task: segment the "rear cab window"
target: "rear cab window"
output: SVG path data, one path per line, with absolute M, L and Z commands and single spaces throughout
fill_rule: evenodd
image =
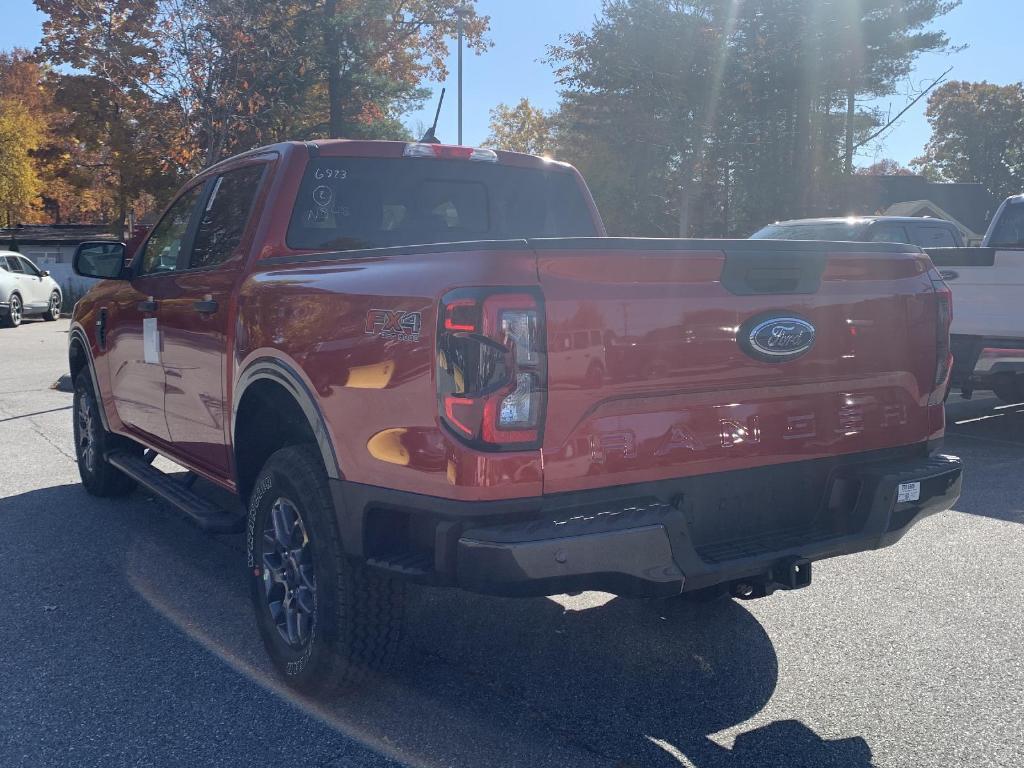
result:
M 557 166 L 547 169 L 514 167 L 476 161 L 406 158 L 324 157 L 311 161 L 300 185 L 287 233 L 287 245 L 293 249 L 326 249 L 349 250 L 466 241 L 551 237 L 597 236 L 597 227 L 575 175 Z
M 854 241 L 860 239 L 864 230 L 864 224 L 859 222 L 847 222 L 819 222 L 799 224 L 780 223 L 767 226 L 752 235 L 750 239 L 814 240 L 835 241 Z

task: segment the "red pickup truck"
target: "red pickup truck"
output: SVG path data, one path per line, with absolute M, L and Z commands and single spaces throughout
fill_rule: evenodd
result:
M 107 278 L 76 305 L 70 337 L 77 455 L 85 489 L 99 496 L 123 495 L 140 483 L 212 531 L 245 531 L 257 624 L 273 661 L 292 684 L 307 691 L 354 681 L 385 662 L 398 637 L 405 580 L 503 595 L 543 595 L 592 589 L 630 596 L 666 597 L 720 592 L 747 599 L 808 585 L 814 560 L 891 545 L 923 516 L 951 507 L 960 493 L 961 462 L 938 452 L 944 432 L 943 398 L 949 373 L 950 291 L 917 247 L 889 244 L 608 238 L 581 175 L 566 164 L 518 154 L 435 144 L 336 140 L 265 147 L 212 166 L 184 188 L 129 262 L 121 244 L 83 243 L 74 262 L 79 274 Z M 220 509 L 191 487 L 196 475 L 239 495 L 246 509 Z M 185 482 L 151 466 L 158 454 L 188 468 Z

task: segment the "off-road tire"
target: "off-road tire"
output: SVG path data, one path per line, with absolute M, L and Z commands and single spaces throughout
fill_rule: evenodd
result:
M 261 638 L 274 664 L 289 686 L 310 695 L 323 695 L 357 688 L 372 673 L 385 669 L 397 652 L 403 621 L 405 583 L 373 570 L 347 556 L 343 549 L 321 454 L 314 445 L 301 445 L 282 448 L 269 457 L 256 481 L 250 499 L 247 529 L 247 545 L 251 597 Z M 282 500 L 287 500 L 300 519 L 298 527 L 308 543 L 315 578 L 311 627 L 303 644 L 290 644 L 271 611 L 272 594 L 278 594 L 272 573 L 280 576 L 282 568 L 269 569 L 265 555 L 273 556 L 274 540 L 266 535 L 269 524 L 273 528 L 272 508 Z
M 117 450 L 141 453 L 143 449 L 139 444 L 105 430 L 99 415 L 99 407 L 88 370 L 82 370 L 75 379 L 73 414 L 73 423 L 76 457 L 83 486 L 91 495 L 99 497 L 115 497 L 127 495 L 135 489 L 137 483 L 104 459 L 108 452 Z

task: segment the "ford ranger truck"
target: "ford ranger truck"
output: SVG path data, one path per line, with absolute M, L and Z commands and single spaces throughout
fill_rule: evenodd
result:
M 1024 289 L 1024 194 L 1006 198 L 995 214 L 980 247 L 926 249 L 955 296 L 957 309 L 952 326 L 952 347 L 955 361 L 952 373 L 952 386 L 957 387 L 968 400 L 976 390 L 989 390 L 1006 403 L 1024 403 Z
M 308 692 L 353 683 L 385 662 L 399 641 L 404 583 L 414 581 L 496 595 L 536 596 L 588 590 L 659 599 L 716 592 L 750 599 L 809 584 L 815 560 L 892 545 L 923 517 L 952 506 L 960 492 L 961 462 L 940 452 L 949 365 L 950 293 L 926 256 L 915 246 L 893 244 L 610 238 L 578 173 L 569 165 L 519 154 L 434 144 L 336 140 L 273 145 L 221 162 L 185 186 L 129 262 L 116 243 L 83 244 L 74 261 L 79 274 L 106 278 L 76 305 L 70 336 L 76 448 L 83 484 L 94 495 L 115 497 L 141 484 L 213 532 L 243 531 L 257 626 L 272 660 L 290 684 Z M 220 507 L 191 483 L 197 477 L 238 495 L 245 510 Z M 155 469 L 158 454 L 189 470 L 184 479 Z

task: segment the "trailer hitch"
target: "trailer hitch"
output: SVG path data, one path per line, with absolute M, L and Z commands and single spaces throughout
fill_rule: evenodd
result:
M 737 580 L 730 585 L 730 593 L 735 597 L 746 600 L 756 599 L 769 596 L 779 589 L 786 590 L 800 589 L 810 585 L 812 578 L 812 562 L 806 559 L 793 557 L 780 562 L 768 572 L 759 576 Z

